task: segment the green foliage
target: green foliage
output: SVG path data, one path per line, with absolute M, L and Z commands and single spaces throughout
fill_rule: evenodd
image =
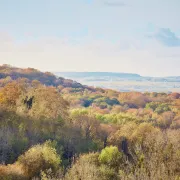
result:
M 96 117 L 98 119 L 102 122 L 107 123 L 121 124 L 125 124 L 129 122 L 139 122 L 137 121 L 141 120 L 136 117 L 130 114 L 126 113 L 120 113 L 116 114 L 112 113 L 114 114 L 104 114 L 106 115 L 97 114 Z
M 152 102 L 151 103 L 147 103 L 146 106 L 147 109 L 151 109 L 155 112 L 159 114 L 163 113 L 164 112 L 170 111 L 170 108 L 168 104 L 166 103 Z
M 103 108 L 105 108 L 109 106 L 118 105 L 120 104 L 118 100 L 115 98 L 109 99 L 111 98 L 105 97 L 100 97 L 102 98 L 95 99 L 94 102 L 96 104 Z
M 70 115 L 71 115 L 72 118 L 75 118 L 81 115 L 88 115 L 89 113 L 88 109 L 83 108 L 81 109 L 74 109 L 72 110 Z
M 158 106 L 159 103 L 155 102 L 149 102 L 151 103 L 147 103 L 146 106 L 147 109 L 152 109 L 154 112 L 155 110 Z
M 55 149 L 52 147 L 52 143 L 49 141 L 47 141 L 47 142 L 41 145 L 38 145 L 34 146 L 31 148 L 23 155 L 18 158 L 18 163 L 20 163 L 23 167 L 24 170 L 27 175 L 27 176 L 32 177 L 40 173 L 41 170 L 45 170 L 50 168 L 54 171 L 56 171 L 58 168 L 61 162 L 61 160 Z
M 164 112 L 170 111 L 170 109 L 168 105 L 169 104 L 160 104 L 155 110 L 156 113 L 160 114 Z
M 106 148 L 102 150 L 99 156 L 99 160 L 101 164 L 103 164 L 107 165 L 111 167 L 117 167 L 119 165 L 120 161 L 121 157 L 122 159 L 122 155 L 119 151 L 118 148 L 114 146 L 109 146 L 111 147 L 106 147 Z

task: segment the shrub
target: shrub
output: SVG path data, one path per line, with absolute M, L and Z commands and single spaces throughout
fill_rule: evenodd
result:
M 102 164 L 109 165 L 107 166 L 113 167 L 117 167 L 119 164 L 120 159 L 122 158 L 122 154 L 119 152 L 118 148 L 114 146 L 109 146 L 111 147 L 107 147 L 101 151 L 101 154 L 99 156 L 99 162 Z
M 20 156 L 18 160 L 18 164 L 19 163 L 22 165 L 26 175 L 30 177 L 32 177 L 39 174 L 41 170 L 51 169 L 54 171 L 56 171 L 61 162 L 60 158 L 56 152 L 56 151 L 52 146 L 50 141 L 47 141 L 47 142 L 41 145 L 38 145 L 34 146 L 28 150 L 25 154 Z
M 79 179 L 86 180 L 99 180 L 100 174 L 98 164 L 98 154 L 90 153 L 91 154 L 81 155 L 74 165 L 70 168 L 65 177 L 65 180 L 81 180 Z

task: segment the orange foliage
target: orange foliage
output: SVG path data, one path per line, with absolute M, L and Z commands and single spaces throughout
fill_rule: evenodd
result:
M 10 106 L 16 105 L 16 102 L 19 97 L 21 94 L 23 90 L 23 88 L 22 84 L 20 84 L 17 82 L 10 82 L 12 83 L 8 83 L 5 87 L 0 90 L 0 103 L 4 103 Z
M 16 180 L 25 180 L 28 178 L 25 175 L 25 174 L 21 165 L 17 163 L 10 165 L 5 166 L 7 165 L 0 165 L 0 179 L 3 180 L 9 179 Z

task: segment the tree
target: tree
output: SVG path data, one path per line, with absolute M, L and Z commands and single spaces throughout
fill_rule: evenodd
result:
M 24 112 L 26 114 L 28 113 L 31 117 L 39 119 L 66 119 L 68 115 L 68 111 L 67 113 L 68 107 L 69 105 L 67 101 L 65 101 L 55 87 L 49 87 L 41 86 L 35 89 L 30 89 L 26 94 L 22 96 L 18 105 L 18 111 Z M 27 109 L 26 106 L 25 104 L 24 106 L 24 101 L 26 100 L 26 96 L 28 100 L 29 100 L 33 98 L 33 102 L 32 103 L 31 108 Z
M 117 147 L 113 146 L 109 146 L 102 150 L 99 156 L 99 162 L 102 164 L 108 165 L 108 166 L 116 168 L 114 167 L 118 167 L 119 164 L 122 157 L 122 153 L 120 153 Z
M 7 84 L 7 85 L 0 90 L 0 104 L 5 105 L 5 106 L 10 108 L 14 108 L 18 99 L 23 92 L 25 91 L 25 87 L 24 85 L 14 81 Z
M 87 180 L 99 180 L 100 176 L 100 174 L 98 164 L 98 153 L 89 153 L 91 154 L 81 155 L 75 164 L 74 163 L 71 169 L 69 169 L 69 170 L 65 177 L 65 180 L 80 180 L 78 179 Z

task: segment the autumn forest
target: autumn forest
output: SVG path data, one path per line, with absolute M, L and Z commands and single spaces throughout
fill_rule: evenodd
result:
M 96 180 L 180 180 L 180 93 L 134 92 L 119 92 L 114 90 L 98 88 L 84 85 L 69 79 L 58 77 L 49 72 L 44 72 L 31 68 L 24 69 L 15 67 L 8 65 L 2 65 L 0 68 L 0 179 L 5 180 Z

